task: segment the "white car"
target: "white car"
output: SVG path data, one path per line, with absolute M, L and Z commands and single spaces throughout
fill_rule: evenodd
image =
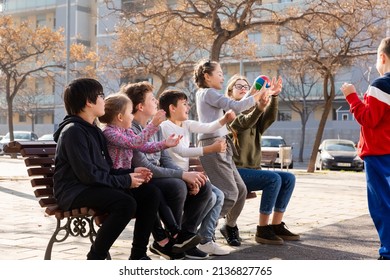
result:
M 14 141 L 34 141 L 38 140 L 38 136 L 33 132 L 29 131 L 14 131 Z M 8 132 L 4 137 L 4 138 L 0 140 L 0 155 L 4 155 L 4 151 L 3 149 L 4 145 L 10 142 L 10 135 Z
M 46 134 L 42 135 L 42 136 L 38 138 L 38 141 L 53 141 L 54 139 L 54 138 L 53 134 Z
M 283 147 L 289 148 L 289 152 L 288 157 L 289 157 L 288 161 L 289 163 L 288 168 L 291 169 L 293 168 L 293 164 L 292 153 L 291 151 L 292 147 L 288 146 L 282 136 L 262 136 L 261 139 L 261 150 L 265 152 L 267 151 L 274 152 L 278 152 L 277 157 L 273 166 L 268 166 L 264 165 L 262 166 L 269 167 L 279 167 L 281 166 L 280 153 L 280 148 Z

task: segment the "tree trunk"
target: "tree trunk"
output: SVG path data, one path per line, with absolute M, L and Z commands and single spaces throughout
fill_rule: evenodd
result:
M 335 95 L 335 91 L 334 78 L 332 74 L 328 74 L 328 75 L 324 77 L 323 88 L 324 93 L 325 105 L 320 122 L 318 128 L 314 144 L 313 145 L 312 153 L 309 162 L 307 172 L 312 174 L 315 170 L 315 163 L 318 151 L 319 146 L 320 146 L 324 130 L 327 120 L 330 110 L 331 112 L 332 105 Z M 328 94 L 328 82 L 330 86 L 330 94 Z

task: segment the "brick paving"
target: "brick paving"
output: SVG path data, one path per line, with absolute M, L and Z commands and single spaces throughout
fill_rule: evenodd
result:
M 335 171 L 322 171 L 309 174 L 297 164 L 295 169 L 289 171 L 295 173 L 297 180 L 295 189 L 284 219 L 290 230 L 301 234 L 303 241 L 306 233 L 328 226 L 358 218 L 368 213 L 364 173 Z M 42 260 L 49 239 L 55 227 L 55 218 L 44 216 L 44 210 L 39 207 L 28 178 L 25 166 L 21 158 L 13 159 L 3 155 L 0 159 L 0 208 L 3 212 L 0 216 L 0 260 Z M 217 242 L 234 252 L 238 252 L 252 247 L 258 244 L 253 240 L 258 220 L 258 211 L 261 192 L 259 192 L 257 198 L 247 200 L 242 214 L 238 220 L 238 224 L 243 241 L 243 245 L 238 248 L 228 247 L 218 229 L 216 233 Z M 54 243 L 52 259 L 69 260 L 84 260 L 90 245 L 87 238 L 70 238 L 65 243 Z M 110 252 L 113 259 L 124 260 L 128 258 L 130 249 L 133 223 L 132 221 L 113 246 Z M 150 254 L 151 259 L 160 259 L 156 255 Z M 373 246 L 371 250 L 375 256 L 377 248 Z M 376 232 L 371 231 L 373 238 Z M 219 225 L 224 224 L 221 219 Z

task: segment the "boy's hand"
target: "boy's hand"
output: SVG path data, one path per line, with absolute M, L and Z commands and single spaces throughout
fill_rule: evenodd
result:
M 183 137 L 183 135 L 179 135 L 176 137 L 175 138 L 175 134 L 173 134 L 168 137 L 168 138 L 164 140 L 164 147 L 167 148 L 173 147 L 177 146 L 180 141 Z
M 154 124 L 152 125 L 159 126 L 166 118 L 166 112 L 163 110 L 158 110 L 156 114 L 154 116 L 151 121 Z
M 149 182 L 151 179 L 153 175 L 153 174 L 150 169 L 149 169 L 145 167 L 138 167 L 134 169 L 135 173 L 141 174 L 140 175 L 144 180 L 145 183 Z
M 142 174 L 140 173 L 131 173 L 129 174 L 131 177 L 131 182 L 132 180 L 130 187 L 131 188 L 138 188 L 143 182 L 144 184 L 144 178 L 142 178 Z
M 203 186 L 206 182 L 207 178 L 205 174 L 203 172 L 191 171 L 183 172 L 182 179 L 188 184 L 186 185 L 195 186 L 199 186 L 199 187 Z
M 200 190 L 200 187 L 197 185 L 187 184 L 188 192 L 189 195 L 197 195 Z
M 223 153 L 226 152 L 227 146 L 226 140 L 221 138 L 219 139 L 217 139 L 214 143 L 210 145 L 210 149 L 211 148 L 213 152 L 219 153 Z
M 355 89 L 354 85 L 346 83 L 345 83 L 341 86 L 341 90 L 345 97 L 346 97 L 350 94 L 352 93 L 356 93 L 356 89 Z

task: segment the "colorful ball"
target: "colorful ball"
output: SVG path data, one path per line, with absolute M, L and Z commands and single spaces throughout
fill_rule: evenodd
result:
M 260 90 L 265 84 L 266 88 L 270 87 L 270 80 L 267 76 L 263 75 L 258 76 L 255 80 L 254 85 L 257 90 Z

